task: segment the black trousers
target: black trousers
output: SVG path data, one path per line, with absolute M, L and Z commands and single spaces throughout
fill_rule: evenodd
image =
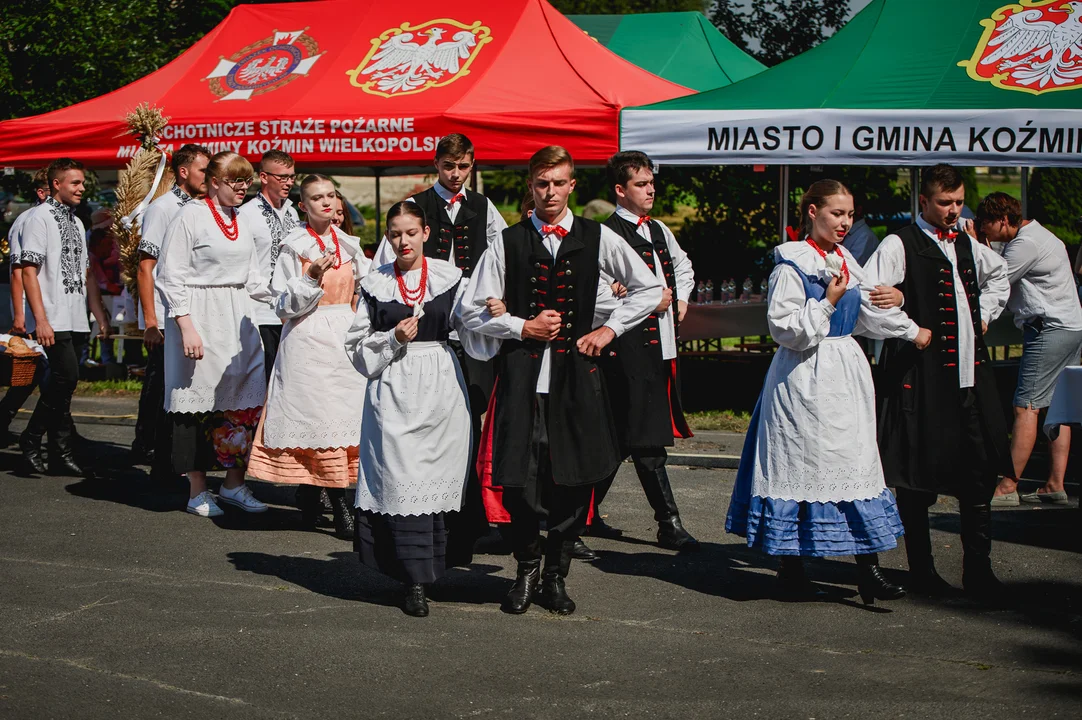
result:
M 282 330 L 283 326 L 280 324 L 275 325 L 260 325 L 259 330 L 264 350 L 265 370 L 266 378 L 269 383 L 281 340 Z
M 647 477 L 666 466 L 667 458 L 667 450 L 663 447 L 655 448 L 635 448 L 630 451 L 630 455 L 641 484 L 647 494 L 648 499 L 654 500 L 651 489 L 646 487 Z M 597 485 L 594 494 L 594 509 L 598 508 L 604 500 L 612 486 L 619 469 L 619 467 L 611 476 Z M 655 520 L 659 522 L 668 517 L 668 513 L 661 511 L 658 507 L 654 507 L 655 513 Z
M 49 362 L 49 377 L 42 387 L 41 396 L 27 427 L 47 429 L 52 437 L 57 431 L 65 429 L 69 421 L 71 400 L 77 385 L 79 374 L 79 365 L 76 345 L 72 332 L 55 332 L 55 343 L 44 350 Z
M 974 537 L 977 527 L 977 517 L 985 513 L 994 493 L 996 477 L 990 470 L 988 443 L 981 422 L 975 391 L 970 387 L 959 391 L 962 428 L 959 456 L 966 459 L 965 468 L 954 480 L 962 523 L 962 543 L 969 562 L 981 562 L 981 557 L 969 557 L 974 554 L 987 556 L 987 539 Z M 938 500 L 937 492 L 898 487 L 895 491 L 899 512 L 905 531 L 905 540 L 910 568 L 914 570 L 926 570 L 933 559 L 928 511 Z
M 540 559 L 542 555 L 540 524 L 543 518 L 547 520 L 548 548 L 551 553 L 558 554 L 560 545 L 578 537 L 584 530 L 594 485 L 563 486 L 553 483 L 547 425 L 548 396 L 539 394 L 535 396 L 533 432 L 528 470 L 524 487 L 504 487 L 503 502 L 511 517 L 511 533 L 514 556 L 520 562 Z
M 139 448 L 145 453 L 153 453 L 155 470 L 167 470 L 170 465 L 169 460 L 171 452 L 171 432 L 172 424 L 164 408 L 165 381 L 164 376 L 164 343 L 149 351 L 139 402 L 138 418 L 136 422 L 134 447 Z

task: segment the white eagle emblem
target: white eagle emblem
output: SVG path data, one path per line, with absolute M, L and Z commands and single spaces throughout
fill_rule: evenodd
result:
M 1042 89 L 1075 84 L 1076 80 L 1082 76 L 1082 2 L 1074 0 L 1054 8 L 1025 10 L 1011 14 L 998 27 L 987 43 L 988 54 L 980 59 L 980 66 L 990 66 L 999 72 L 1007 74 L 1012 84 L 1027 88 Z M 1064 17 L 1050 20 L 1053 13 Z
M 246 83 L 257 83 L 270 78 L 274 78 L 285 72 L 289 65 L 289 58 L 281 57 L 276 60 L 268 61 L 261 59 L 256 59 L 240 70 L 238 76 L 240 80 Z
M 276 31 L 270 36 L 247 46 L 236 52 L 230 58 L 220 57 L 216 66 L 206 77 L 211 92 L 221 100 L 248 100 L 255 96 L 272 91 L 308 74 L 322 55 L 317 42 L 306 34 L 306 30 L 284 32 Z
M 379 90 L 388 94 L 413 91 L 430 82 L 439 81 L 445 77 L 452 77 L 459 73 L 463 61 L 470 58 L 471 50 L 477 43 L 477 38 L 472 30 L 462 30 L 455 33 L 450 41 L 440 42 L 446 31 L 438 26 L 426 31 L 418 31 L 417 35 L 428 35 L 428 40 L 422 44 L 413 41 L 415 33 L 407 32 L 392 36 L 381 45 L 369 64 L 360 71 L 365 75 L 371 75 Z

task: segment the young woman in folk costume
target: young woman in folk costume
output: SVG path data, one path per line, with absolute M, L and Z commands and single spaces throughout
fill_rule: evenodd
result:
M 366 383 L 342 351 L 345 334 L 353 319 L 353 299 L 370 265 L 355 238 L 334 228 L 333 217 L 338 200 L 333 183 L 325 176 L 312 174 L 301 183 L 301 206 L 308 220 L 283 239 L 271 282 L 277 316 L 286 322 L 271 377 L 263 418 L 257 431 L 247 472 L 254 477 L 274 483 L 299 485 L 297 496 L 305 527 L 314 528 L 322 511 L 320 488 L 328 489 L 337 536 L 352 540 L 354 530 L 352 509 L 346 506 L 345 489 L 357 475 L 357 445 L 360 436 L 361 416 L 357 411 L 363 404 Z
M 158 285 L 174 324 L 165 334 L 165 408 L 173 417 L 172 461 L 176 472 L 187 474 L 191 487 L 187 511 L 207 518 L 223 514 L 206 487 L 206 471 L 227 470 L 218 499 L 248 512 L 264 512 L 268 507 L 254 497 L 244 483 L 245 467 L 266 392 L 263 352 L 258 329 L 251 319 L 251 299 L 270 305 L 273 296 L 260 270 L 252 233 L 236 211 L 255 175 L 248 161 L 233 152 L 214 154 L 207 167 L 208 191 L 204 200 L 188 202 L 177 213 L 162 248 L 158 266 Z
M 897 308 L 883 309 L 873 307 L 860 265 L 840 244 L 853 221 L 853 196 L 840 182 L 824 180 L 812 184 L 802 198 L 799 241 L 779 245 L 775 250 L 776 266 L 769 281 L 768 322 L 773 338 L 779 345 L 751 420 L 726 521 L 727 531 L 747 538 L 748 545 L 782 557 L 778 577 L 784 594 L 807 595 L 811 587 L 804 577 L 802 558 L 856 554 L 860 596 L 866 604 L 903 597 L 904 589 L 886 581 L 879 570 L 877 552 L 895 547 L 903 530 L 893 496 L 886 488 L 876 442 L 875 398 L 869 364 L 852 333 L 877 338 L 906 338 L 922 349 L 930 342 L 930 332 L 919 327 Z
M 488 342 L 462 330 L 454 318 L 462 273 L 453 264 L 423 255 L 423 244 L 430 236 L 423 209 L 416 203 L 405 201 L 392 206 L 387 215 L 387 236 L 397 259 L 370 272 L 362 281 L 357 313 L 346 337 L 346 351 L 359 371 L 369 379 L 363 405 L 357 497 L 357 548 L 362 562 L 406 584 L 403 610 L 414 617 L 429 614 L 424 586 L 440 578 L 448 567 L 471 562 L 473 534 L 449 532 L 465 496 L 470 457 L 471 423 L 463 372 L 447 342 L 451 330 L 458 330 L 460 341 L 475 349 Z

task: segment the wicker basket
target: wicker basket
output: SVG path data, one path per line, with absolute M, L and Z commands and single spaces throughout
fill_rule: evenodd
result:
M 14 355 L 10 353 L 2 353 L 0 357 L 0 386 L 23 387 L 32 385 L 37 369 L 41 354 L 21 355 Z

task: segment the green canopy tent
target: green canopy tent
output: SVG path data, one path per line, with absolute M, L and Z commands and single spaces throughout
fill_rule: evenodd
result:
M 662 78 L 698 91 L 709 90 L 730 85 L 765 70 L 765 66 L 734 45 L 700 12 L 647 13 L 622 15 L 568 15 L 569 19 L 585 32 L 620 57 Z
M 1080 166 L 1082 157 L 1082 0 L 1023 0 L 1011 5 L 1002 0 L 874 0 L 842 29 L 818 47 L 734 85 L 662 103 L 626 109 L 621 113 L 621 148 L 644 150 L 660 164 L 699 165 L 736 164 L 830 164 L 912 166 L 946 162 L 976 166 Z M 782 204 L 787 204 L 786 171 L 782 171 Z

